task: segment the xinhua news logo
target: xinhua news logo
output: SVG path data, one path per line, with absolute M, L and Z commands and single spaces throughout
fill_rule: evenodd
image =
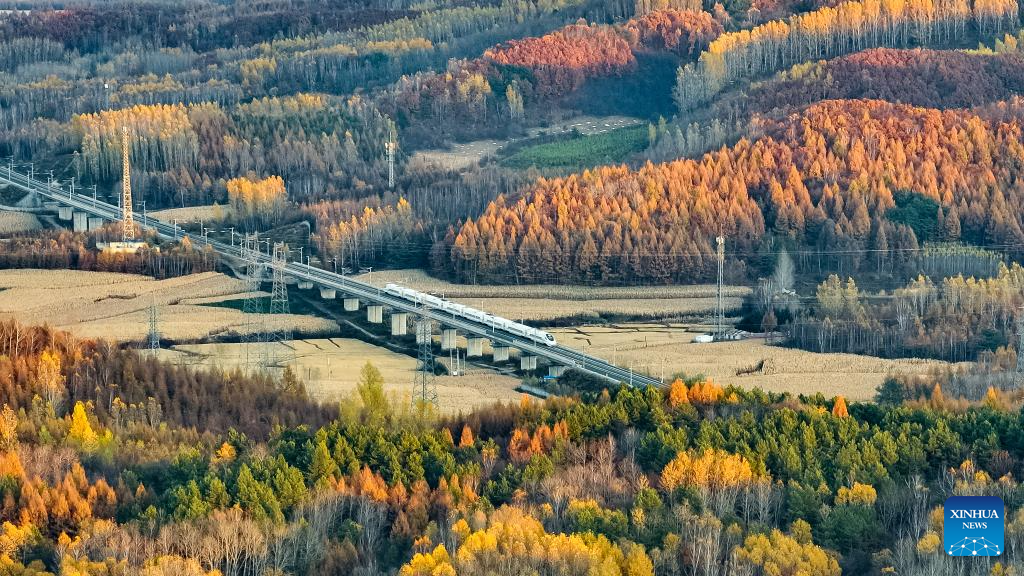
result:
M 944 549 L 949 556 L 1001 556 L 1004 549 L 1004 523 L 1005 507 L 1001 498 L 995 497 L 954 496 L 947 499 L 944 506 Z

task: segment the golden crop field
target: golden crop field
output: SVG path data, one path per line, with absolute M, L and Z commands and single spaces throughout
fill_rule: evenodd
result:
M 42 225 L 34 214 L 22 212 L 0 211 L 0 234 L 13 234 L 33 231 L 41 229 Z
M 0 317 L 12 317 L 29 324 L 45 324 L 71 332 L 81 337 L 100 338 L 122 341 L 142 340 L 148 332 L 149 307 L 153 304 L 157 307 L 159 330 L 163 337 L 178 340 L 197 339 L 230 331 L 243 332 L 248 324 L 246 315 L 237 310 L 197 305 L 184 301 L 183 296 L 200 299 L 238 295 L 245 287 L 244 282 L 216 273 L 205 273 L 163 280 L 128 274 L 62 270 L 23 270 L 0 270 Z M 286 327 L 309 334 L 329 333 L 339 329 L 334 321 L 309 316 L 291 315 L 270 317 L 270 328 Z
M 424 271 L 416 269 L 383 271 L 360 275 L 359 279 L 382 287 L 388 283 L 394 283 L 457 300 L 461 303 L 512 319 L 542 321 L 568 317 L 606 315 L 610 314 L 658 317 L 707 313 L 714 310 L 716 287 L 711 285 L 625 287 L 601 287 L 550 285 L 490 286 L 454 284 L 428 276 Z M 727 286 L 724 291 L 726 308 L 738 307 L 750 288 L 742 286 Z
M 876 388 L 889 373 L 923 373 L 949 364 L 940 361 L 911 359 L 892 360 L 848 354 L 821 354 L 770 345 L 760 339 L 704 344 L 691 342 L 697 332 L 688 332 L 685 325 L 625 324 L 614 327 L 582 327 L 552 330 L 560 343 L 658 377 L 681 371 L 689 375 L 703 374 L 722 384 L 732 384 L 748 388 L 759 387 L 768 391 L 812 394 L 820 391 L 827 396 L 842 394 L 851 400 L 866 400 L 872 398 Z M 736 375 L 740 371 L 763 362 L 762 369 L 752 374 Z
M 355 392 L 361 369 L 367 360 L 380 370 L 385 381 L 385 389 L 396 402 L 411 402 L 417 359 L 355 339 L 337 338 L 300 340 L 275 344 L 275 357 L 290 349 L 288 353 L 293 359 L 289 364 L 305 383 L 311 396 L 322 401 L 338 401 Z M 449 413 L 467 412 L 473 408 L 501 401 L 516 401 L 521 395 L 513 390 L 519 383 L 517 378 L 482 371 L 461 376 L 440 376 L 436 378 L 439 403 L 442 412 Z M 216 366 L 227 369 L 244 365 L 245 344 L 185 344 L 161 352 L 163 359 L 195 365 Z

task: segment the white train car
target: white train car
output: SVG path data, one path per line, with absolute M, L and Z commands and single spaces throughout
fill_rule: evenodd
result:
M 443 308 L 445 301 L 433 295 L 420 293 L 420 298 L 421 303 L 437 308 Z
M 464 305 L 444 300 L 442 305 L 442 309 L 448 312 L 450 312 L 456 315 L 463 315 L 466 308 Z
M 493 328 L 503 330 L 510 333 L 547 346 L 557 346 L 556 338 L 548 332 L 530 327 L 480 310 L 445 300 L 436 296 L 392 283 L 385 285 L 383 292 L 419 304 L 433 307 Z

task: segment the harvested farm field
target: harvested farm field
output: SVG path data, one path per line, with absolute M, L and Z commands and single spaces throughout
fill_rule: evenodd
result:
M 381 287 L 388 283 L 394 283 L 457 300 L 461 303 L 512 319 L 543 322 L 566 318 L 609 316 L 643 318 L 658 318 L 705 314 L 714 310 L 716 286 L 710 285 L 625 287 L 600 287 L 553 285 L 516 285 L 494 286 L 454 284 L 431 277 L 419 269 L 390 270 L 360 275 L 359 279 Z M 739 307 L 742 299 L 751 289 L 743 286 L 728 286 L 724 289 L 726 309 Z
M 297 340 L 274 344 L 273 356 L 289 358 L 288 363 L 304 382 L 311 396 L 321 401 L 332 402 L 342 399 L 355 392 L 361 369 L 368 360 L 381 371 L 385 384 L 385 390 L 398 402 L 409 403 L 412 393 L 417 359 L 355 339 L 343 338 Z M 470 372 L 463 376 L 438 376 L 436 380 L 439 403 L 442 412 L 449 413 L 467 412 L 474 408 L 502 401 L 516 401 L 521 395 L 513 390 L 521 382 L 516 378 L 481 370 Z M 162 358 L 195 366 L 214 366 L 227 369 L 244 365 L 246 344 L 232 343 L 184 344 L 161 352 Z
M 82 338 L 103 338 L 119 341 L 140 341 L 148 334 L 150 305 L 156 305 L 160 337 L 173 340 L 195 340 L 232 332 L 243 333 L 248 323 L 246 315 L 237 310 L 195 304 L 183 296 L 200 300 L 222 298 L 240 294 L 245 288 L 244 282 L 212 272 L 161 280 L 129 274 L 67 270 L 44 270 L 20 269 L 0 271 L 0 317 L 15 318 L 26 324 L 46 325 L 71 332 Z M 271 329 L 288 328 L 306 334 L 326 334 L 339 330 L 335 322 L 311 316 L 284 315 L 271 317 Z
M 869 400 L 873 397 L 877 386 L 891 373 L 921 374 L 950 365 L 942 361 L 915 359 L 886 359 L 848 354 L 822 354 L 771 345 L 760 339 L 701 344 L 692 341 L 698 332 L 686 331 L 690 326 L 678 324 L 622 324 L 613 326 L 585 326 L 552 330 L 560 343 L 657 377 L 679 372 L 689 375 L 703 374 L 720 383 L 794 394 L 812 394 L 820 392 L 827 396 L 841 394 L 852 400 Z

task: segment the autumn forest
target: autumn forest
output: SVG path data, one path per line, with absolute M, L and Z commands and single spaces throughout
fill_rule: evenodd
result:
M 626 311 L 585 316 L 601 328 L 754 339 L 762 355 L 734 375 L 772 376 L 771 349 L 835 361 L 840 374 L 858 358 L 871 358 L 872 390 L 853 399 L 844 382 L 817 380 L 808 388 L 771 391 L 696 372 L 662 369 L 660 387 L 633 387 L 575 369 L 545 378 L 502 369 L 532 396 L 450 411 L 398 392 L 391 367 L 353 354 L 342 363 L 353 389 L 328 400 L 314 392 L 311 371 L 177 364 L 127 343 L 19 321 L 0 311 L 0 575 L 7 576 L 839 576 L 1024 576 L 1024 349 L 1024 30 L 1017 0 L 186 0 L 0 1 L 0 159 L 3 165 L 113 204 L 122 198 L 122 145 L 128 150 L 136 211 L 174 219 L 174 241 L 143 231 L 138 252 L 103 251 L 121 233 L 117 223 L 85 231 L 68 231 L 12 186 L 0 185 L 0 209 L 39 216 L 39 227 L 0 232 L 0 268 L 140 274 L 156 279 L 239 269 L 205 243 L 257 232 L 265 243 L 287 243 L 295 261 L 345 275 L 420 274 L 444 288 L 476 296 L 524 286 L 587 301 L 588 289 L 634 294 L 722 282 L 731 286 L 728 309 L 687 313 Z M 944 546 L 944 501 L 951 496 L 999 496 L 1005 504 L 1005 546 L 999 558 L 952 558 Z M 345 334 L 374 344 L 380 336 L 356 321 L 344 321 Z M 566 312 L 560 342 L 590 339 Z M 625 355 L 648 346 L 645 336 L 602 350 Z M 464 382 L 495 368 L 470 364 Z M 417 350 L 390 346 L 417 367 Z M 224 329 L 218 344 L 246 338 Z M 726 245 L 720 269 L 716 237 Z

